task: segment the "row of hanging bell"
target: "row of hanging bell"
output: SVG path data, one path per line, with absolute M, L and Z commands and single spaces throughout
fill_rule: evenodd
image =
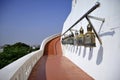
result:
M 95 39 L 95 35 L 92 31 L 92 27 L 88 24 L 87 29 L 87 31 L 84 35 L 84 31 L 82 27 L 80 29 L 79 33 L 81 34 L 78 34 L 78 32 L 75 32 L 75 45 L 89 47 L 95 47 L 96 45 Z
M 71 34 L 63 38 L 62 39 L 62 44 L 67 44 L 74 45 L 74 34 L 72 32 Z
M 95 39 L 95 35 L 92 31 L 92 27 L 88 24 L 87 29 L 87 31 L 84 35 L 84 31 L 82 27 L 80 28 L 79 33 L 81 34 L 78 34 L 77 30 L 75 33 L 75 37 L 74 35 L 71 31 L 71 34 L 64 38 L 62 38 L 62 44 L 67 44 L 80 46 L 91 47 L 95 47 L 96 45 Z

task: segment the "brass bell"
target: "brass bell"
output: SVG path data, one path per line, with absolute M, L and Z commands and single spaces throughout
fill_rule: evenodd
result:
M 92 31 L 92 28 L 89 23 L 87 26 L 87 33 L 85 34 L 84 43 L 85 47 L 95 47 L 96 45 L 95 39 L 95 35 Z
M 83 34 L 84 32 L 83 28 L 81 26 L 80 30 L 80 34 Z
M 62 41 L 61 41 L 64 46 L 66 43 L 66 39 L 64 38 L 62 38 Z
M 76 29 L 74 39 L 74 44 L 77 45 L 78 45 L 78 31 Z
M 73 33 L 69 35 L 67 39 L 67 43 L 73 45 L 74 43 L 74 34 Z
M 77 39 L 78 41 L 78 45 L 80 46 L 84 45 L 84 31 L 82 27 L 81 27 L 79 31 L 80 34 L 79 35 Z

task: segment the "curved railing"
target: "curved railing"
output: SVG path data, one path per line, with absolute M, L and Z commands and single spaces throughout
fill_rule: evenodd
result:
M 53 35 L 49 37 L 44 40 L 43 41 L 41 45 L 40 50 L 38 50 L 34 52 L 27 54 L 29 55 L 24 56 L 21 58 L 17 60 L 5 67 L 0 70 L 0 80 L 27 80 L 29 76 L 30 72 L 31 74 L 32 69 L 37 62 L 43 55 L 43 53 L 45 46 L 47 43 L 48 42 L 52 39 L 60 35 L 61 34 L 55 34 L 57 35 Z

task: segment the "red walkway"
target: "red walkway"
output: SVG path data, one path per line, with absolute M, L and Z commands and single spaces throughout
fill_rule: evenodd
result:
M 62 53 L 60 43 L 60 37 L 58 37 L 52 40 L 48 43 L 47 44 L 45 47 L 44 55 L 38 62 L 34 67 L 30 75 L 28 80 L 93 80 L 93 78 L 88 75 L 83 71 L 75 65 L 69 60 L 66 57 L 62 56 Z

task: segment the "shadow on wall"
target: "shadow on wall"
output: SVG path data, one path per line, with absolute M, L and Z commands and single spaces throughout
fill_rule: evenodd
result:
M 85 58 L 86 52 L 86 47 L 84 47 L 83 56 L 83 58 Z
M 103 59 L 103 48 L 104 47 L 100 46 L 98 52 L 96 62 L 97 65 L 100 65 Z M 89 60 L 91 60 L 93 56 L 93 49 L 92 47 L 89 51 L 88 61 Z M 84 48 L 83 55 L 83 59 L 85 57 L 86 53 L 86 48 Z
M 113 36 L 115 33 L 115 31 L 111 31 L 103 33 L 102 32 L 99 36 L 101 37 L 106 36 Z
M 96 62 L 97 65 L 100 65 L 103 59 L 103 47 L 101 45 L 100 48 L 99 48 L 97 57 Z
M 103 59 L 103 48 L 104 47 L 100 46 L 97 53 L 96 64 L 96 65 L 100 65 L 102 63 Z M 70 46 L 67 46 L 68 51 L 73 52 L 71 53 L 76 53 L 79 57 L 81 54 L 81 46 L 74 46 L 68 45 Z M 90 48 L 88 58 L 88 60 L 91 60 L 94 55 L 93 54 L 93 49 L 95 48 Z M 83 52 L 83 53 L 82 57 L 85 58 L 86 54 L 86 47 L 84 47 Z
M 78 53 L 79 57 L 81 53 L 81 45 L 79 48 L 79 55 Z
M 88 60 L 91 60 L 93 55 L 93 48 L 90 48 L 89 53 Z M 83 55 L 83 59 L 86 55 L 86 47 L 84 47 Z
M 88 60 L 91 60 L 93 55 L 93 48 L 91 48 L 89 52 Z

